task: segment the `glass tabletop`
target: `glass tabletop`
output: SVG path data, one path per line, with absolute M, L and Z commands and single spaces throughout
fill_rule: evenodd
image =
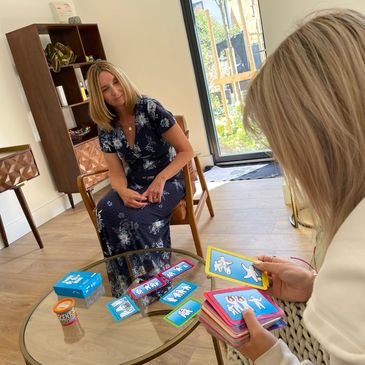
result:
M 175 308 L 165 303 L 158 298 L 180 282 L 185 281 L 196 284 L 198 288 L 188 297 L 203 301 L 203 292 L 214 290 L 214 279 L 205 275 L 205 263 L 202 258 L 186 251 L 175 249 L 149 249 L 129 252 L 96 262 L 79 271 L 100 272 L 105 292 L 99 299 L 88 308 L 76 304 L 76 310 L 78 317 L 78 324 L 70 329 L 62 326 L 52 308 L 59 298 L 53 290 L 38 303 L 24 321 L 20 335 L 20 349 L 27 364 L 104 364 L 142 364 L 160 355 L 180 342 L 194 330 L 199 324 L 197 317 L 193 318 L 181 327 L 177 328 L 162 318 Z M 134 301 L 141 311 L 123 320 L 116 321 L 106 307 L 107 303 L 114 299 L 108 275 L 108 268 L 116 264 L 126 265 L 128 274 L 120 287 L 123 294 L 128 288 L 135 287 L 138 283 L 153 277 L 168 266 L 173 265 L 183 259 L 193 264 L 193 268 L 168 282 L 165 288 L 151 293 L 146 297 Z M 164 264 L 160 267 L 149 267 L 148 262 L 150 255 L 163 258 Z M 133 267 L 136 262 L 145 263 L 140 267 Z

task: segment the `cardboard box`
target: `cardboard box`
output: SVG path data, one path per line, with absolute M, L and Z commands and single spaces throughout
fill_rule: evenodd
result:
M 88 308 L 94 303 L 101 297 L 105 294 L 105 289 L 102 283 L 99 286 L 95 288 L 95 289 L 90 295 L 85 298 L 74 298 L 75 302 L 75 306 L 78 308 Z M 58 295 L 59 300 L 66 297 Z
M 90 295 L 96 288 L 100 286 L 102 282 L 102 278 L 99 273 L 87 272 L 70 272 L 70 273 L 57 282 L 53 288 L 56 293 L 60 296 L 72 297 L 76 298 L 80 298 L 84 299 Z

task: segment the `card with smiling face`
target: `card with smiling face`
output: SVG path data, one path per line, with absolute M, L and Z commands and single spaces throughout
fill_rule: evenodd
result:
M 210 246 L 208 246 L 206 258 L 206 264 L 205 268 L 207 274 L 238 283 L 247 285 L 259 289 L 266 290 L 269 283 L 267 273 L 256 269 L 253 265 L 256 259 L 231 252 Z
M 163 319 L 168 322 L 174 326 L 178 328 L 182 326 L 197 314 L 200 310 L 201 306 L 201 302 L 198 300 L 193 298 L 189 298 L 175 309 L 171 312 L 166 315 Z

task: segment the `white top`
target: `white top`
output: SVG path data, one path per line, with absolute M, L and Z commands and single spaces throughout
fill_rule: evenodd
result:
M 304 323 L 309 332 L 317 339 L 330 355 L 330 365 L 365 365 L 365 199 L 363 199 L 340 227 L 329 247 L 322 266 L 315 281 L 312 295 L 304 313 Z M 284 342 L 280 340 L 270 349 L 255 361 L 255 365 L 295 365 L 299 364 L 306 365 L 313 364 L 308 360 L 301 363 L 288 349 Z

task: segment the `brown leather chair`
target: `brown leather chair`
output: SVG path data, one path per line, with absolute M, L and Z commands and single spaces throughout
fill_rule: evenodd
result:
M 171 225 L 176 225 L 189 224 L 191 229 L 197 254 L 203 258 L 203 254 L 197 224 L 205 204 L 207 205 L 211 218 L 215 215 L 205 179 L 201 167 L 198 156 L 194 156 L 192 160 L 187 163 L 183 168 L 185 184 L 186 195 L 173 210 L 171 221 Z M 92 189 L 88 187 L 88 182 L 99 175 L 104 174 L 109 170 L 105 169 L 89 173 L 78 176 L 77 181 L 78 187 L 82 198 L 89 215 L 97 231 L 96 214 L 96 204 L 92 195 Z M 188 138 L 189 132 L 186 128 L 185 118 L 180 115 L 174 116 Z M 197 179 L 199 180 L 202 192 L 199 198 L 194 199 L 196 188 L 195 184 Z M 197 174 L 197 178 L 194 172 L 192 162 L 194 162 Z

